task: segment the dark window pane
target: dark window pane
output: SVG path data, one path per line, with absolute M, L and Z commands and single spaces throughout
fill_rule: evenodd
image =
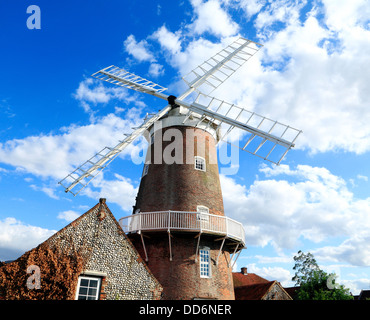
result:
M 87 279 L 81 279 L 80 286 L 86 286 L 87 287 L 89 283 L 89 280 Z
M 79 294 L 84 295 L 88 294 L 87 293 L 88 288 L 80 287 Z
M 93 288 L 90 288 L 88 292 L 88 295 L 92 295 L 95 296 L 96 294 L 96 292 L 97 290 Z

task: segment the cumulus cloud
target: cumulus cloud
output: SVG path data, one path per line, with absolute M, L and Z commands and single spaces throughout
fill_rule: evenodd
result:
M 290 249 L 296 246 L 305 239 L 317 243 L 337 237 L 344 237 L 345 239 L 339 246 L 322 248 L 316 251 L 319 257 L 323 256 L 334 261 L 346 261 L 354 265 L 369 265 L 368 256 L 363 252 L 370 250 L 368 243 L 368 230 L 370 226 L 370 199 L 356 199 L 349 190 L 345 181 L 340 177 L 334 175 L 324 168 L 313 167 L 305 165 L 299 165 L 293 169 L 285 164 L 275 169 L 265 166 L 260 167 L 260 173 L 271 179 L 258 179 L 248 188 L 238 183 L 230 177 L 221 176 L 221 180 L 226 214 L 243 223 L 246 230 L 246 242 L 251 245 L 264 246 L 271 243 L 278 252 L 284 249 Z
M 39 227 L 26 224 L 12 217 L 8 217 L 3 220 L 0 220 L 0 260 L 15 259 L 24 252 L 31 249 L 39 244 L 44 241 L 57 231 L 53 230 L 50 230 Z
M 370 151 L 370 114 L 367 110 L 367 103 L 370 99 L 370 92 L 367 88 L 370 81 L 370 74 L 363 71 L 363 66 L 369 64 L 370 34 L 366 2 L 362 0 L 351 2 L 326 1 L 309 3 L 305 1 L 280 0 L 275 2 L 259 0 L 238 3 L 195 0 L 191 2 L 194 12 L 194 17 L 191 23 L 183 25 L 179 30 L 170 31 L 163 25 L 148 39 L 157 41 L 165 52 L 167 61 L 183 76 L 191 70 L 232 42 L 231 36 L 238 34 L 239 29 L 228 9 L 241 9 L 245 11 L 248 19 L 252 18 L 257 34 L 257 40 L 264 44 L 263 49 L 212 94 L 217 97 L 287 124 L 303 131 L 296 143 L 297 148 L 308 150 L 312 153 L 332 151 L 348 151 L 360 154 Z M 207 40 L 198 36 L 208 32 L 219 38 L 219 42 Z
M 131 35 L 127 37 L 127 38 L 124 42 L 124 46 L 125 50 L 137 60 L 141 62 L 146 61 L 154 61 L 155 59 L 153 54 L 152 54 L 148 48 L 148 43 L 144 40 L 137 42 L 134 35 Z
M 292 276 L 291 272 L 281 267 L 259 267 L 255 264 L 253 263 L 248 265 L 248 272 L 258 274 L 256 275 L 262 276 L 261 277 L 271 281 L 276 280 L 278 281 L 285 287 L 293 286 L 294 284 L 291 280 Z
M 137 194 L 138 189 L 131 180 L 122 176 L 118 174 L 114 174 L 115 180 L 111 180 L 103 179 L 101 175 L 96 178 L 92 183 L 94 189 L 90 188 L 90 186 L 83 190 L 83 194 L 95 199 L 102 198 L 107 198 L 110 202 L 118 204 L 122 209 L 124 211 L 131 215 L 132 206 L 135 202 L 135 198 Z
M 211 0 L 204 2 L 201 0 L 192 0 L 191 3 L 194 9 L 196 17 L 193 23 L 189 27 L 196 34 L 202 34 L 206 32 L 218 36 L 225 37 L 235 35 L 239 31 L 239 27 L 237 23 L 235 23 L 225 9 L 221 7 L 220 1 L 215 0 Z
M 127 104 L 131 104 L 140 107 L 145 107 L 145 103 L 142 101 L 140 96 L 136 93 L 128 90 L 128 89 L 117 86 L 105 86 L 101 80 L 91 78 L 87 78 L 80 82 L 78 87 L 72 97 L 79 101 L 85 112 L 86 112 L 94 116 L 96 109 L 95 107 L 99 104 L 100 106 L 108 103 L 112 100 L 116 100 L 123 103 Z M 94 120 L 94 117 L 91 117 L 92 121 Z
M 72 125 L 60 129 L 58 133 L 41 134 L 37 136 L 30 136 L 23 139 L 13 139 L 0 144 L 0 161 L 21 169 L 29 173 L 46 178 L 50 177 L 59 179 L 71 172 L 74 167 L 85 161 L 106 146 L 112 146 L 124 137 L 123 134 L 127 132 L 131 132 L 133 127 L 142 121 L 137 113 L 133 113 L 125 119 L 123 119 L 113 114 L 109 114 L 88 125 L 80 126 Z M 129 155 L 135 147 L 132 145 L 123 152 L 121 156 Z
M 154 77 L 157 77 L 164 74 L 164 70 L 163 66 L 157 63 L 152 63 L 149 68 L 149 74 Z
M 67 211 L 60 212 L 57 217 L 59 219 L 64 220 L 68 222 L 75 221 L 73 220 L 77 219 L 80 215 L 81 214 L 73 210 L 65 210 Z
M 180 52 L 181 50 L 181 42 L 179 32 L 177 33 L 173 33 L 166 28 L 167 27 L 163 25 L 163 26 L 153 33 L 152 38 L 158 41 L 162 48 L 169 51 L 172 54 L 176 54 Z
M 134 57 L 137 62 L 150 62 L 150 66 L 148 72 L 152 77 L 158 77 L 164 74 L 164 69 L 163 65 L 159 64 L 154 54 L 148 48 L 149 44 L 146 40 L 142 40 L 138 43 L 133 35 L 129 35 L 124 42 L 124 47 L 125 51 L 129 53 L 130 55 Z M 160 28 L 152 37 L 159 39 L 162 39 L 163 33 Z M 151 38 L 150 36 L 147 38 Z
M 370 150 L 370 130 L 368 124 L 370 115 L 366 110 L 370 95 L 366 85 L 369 81 L 369 74 L 362 71 L 363 65 L 370 63 L 366 53 L 370 48 L 370 30 L 364 26 L 362 9 L 364 4 L 363 0 L 352 3 L 325 1 L 323 7 L 313 7 L 302 20 L 298 19 L 302 13 L 302 3 L 283 1 L 286 5 L 280 9 L 272 4 L 261 10 L 256 19 L 256 25 L 260 38 L 264 40 L 264 47 L 261 58 L 262 68 L 252 75 L 254 81 L 250 85 L 249 92 L 253 97 L 255 107 L 274 118 L 280 119 L 304 131 L 297 144 L 300 148 L 307 148 L 313 152 L 322 152 L 336 150 L 352 151 L 359 154 Z M 273 24 L 274 20 L 282 22 L 284 26 L 278 29 Z M 259 24 L 260 19 L 265 22 Z M 353 13 L 349 19 L 349 13 Z

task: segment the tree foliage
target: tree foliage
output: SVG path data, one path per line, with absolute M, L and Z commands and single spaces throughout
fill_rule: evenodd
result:
M 352 300 L 353 298 L 348 289 L 343 286 L 336 283 L 336 275 L 333 273 L 329 274 L 320 269 L 314 257 L 311 253 L 306 254 L 301 251 L 298 251 L 298 256 L 294 257 L 295 264 L 293 268 L 296 272 L 292 280 L 296 281 L 296 285 L 301 286 L 297 294 L 296 299 L 301 300 Z
M 293 270 L 295 270 L 295 276 L 291 280 L 296 281 L 295 285 L 299 285 L 304 282 L 308 280 L 313 274 L 315 271 L 319 271 L 320 269 L 314 257 L 310 252 L 306 254 L 299 250 L 298 252 L 298 256 L 294 256 L 295 266 L 294 264 Z

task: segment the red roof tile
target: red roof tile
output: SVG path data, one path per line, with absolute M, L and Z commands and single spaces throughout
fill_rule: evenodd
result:
M 234 288 L 242 286 L 255 284 L 260 283 L 268 283 L 271 282 L 253 273 L 247 273 L 245 276 L 243 273 L 239 272 L 237 272 L 233 273 Z
M 269 282 L 261 283 L 257 283 L 249 285 L 240 286 L 235 288 L 235 299 L 238 300 L 261 300 L 266 294 L 269 290 L 271 286 L 276 282 L 274 281 L 267 281 Z

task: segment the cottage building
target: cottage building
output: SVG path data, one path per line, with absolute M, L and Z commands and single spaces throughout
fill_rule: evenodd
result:
M 253 273 L 248 273 L 247 268 L 243 267 L 240 272 L 234 272 L 233 275 L 235 298 L 237 300 L 293 300 L 290 296 L 284 289 L 278 281 L 270 281 L 259 276 Z
M 69 300 L 78 299 L 94 300 L 131 299 L 160 299 L 163 288 L 153 275 L 121 228 L 106 204 L 104 199 L 100 199 L 99 203 L 68 225 L 56 233 L 37 247 L 27 252 L 16 260 L 0 267 L 0 299 L 65 299 Z

